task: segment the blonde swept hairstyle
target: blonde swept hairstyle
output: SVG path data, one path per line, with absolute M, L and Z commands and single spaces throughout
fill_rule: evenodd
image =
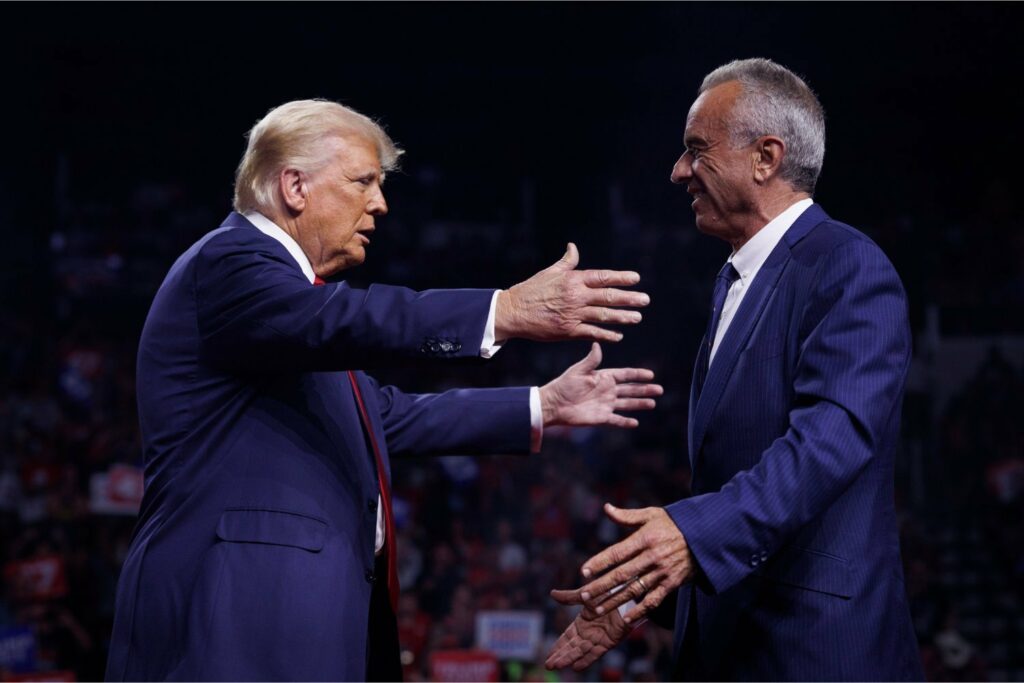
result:
M 402 153 L 380 125 L 368 117 L 346 106 L 325 99 L 293 100 L 272 109 L 247 133 L 248 143 L 235 175 L 234 208 L 239 212 L 255 210 L 267 213 L 280 208 L 277 187 L 280 172 L 285 168 L 296 168 L 311 175 L 328 164 L 335 148 L 327 142 L 333 138 L 353 136 L 375 143 L 383 172 L 396 170 Z

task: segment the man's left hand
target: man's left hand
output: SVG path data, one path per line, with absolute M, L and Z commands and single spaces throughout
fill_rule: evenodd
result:
M 604 512 L 616 523 L 637 529 L 629 537 L 603 551 L 583 564 L 582 572 L 585 579 L 598 577 L 582 587 L 571 591 L 552 591 L 551 597 L 564 604 L 583 604 L 599 616 L 612 611 L 632 599 L 638 604 L 624 616 L 624 622 L 631 624 L 644 617 L 693 574 L 693 558 L 685 539 L 679 529 L 663 508 L 621 509 L 606 503 Z M 621 590 L 611 593 L 616 586 L 624 586 Z
M 546 660 L 545 665 L 549 670 L 571 666 L 576 671 L 582 671 L 625 638 L 631 630 L 617 610 L 598 616 L 591 608 L 585 607 L 557 640 Z M 553 593 L 566 593 L 569 591 L 554 591 Z
M 626 428 L 633 428 L 639 425 L 636 419 L 619 415 L 616 411 L 650 410 L 656 406 L 653 397 L 663 394 L 663 388 L 659 385 L 650 383 L 655 376 L 651 370 L 636 368 L 597 369 L 602 359 L 601 347 L 595 342 L 585 358 L 570 367 L 559 377 L 540 388 L 541 406 L 544 426 L 563 425 L 575 426 L 604 425 Z

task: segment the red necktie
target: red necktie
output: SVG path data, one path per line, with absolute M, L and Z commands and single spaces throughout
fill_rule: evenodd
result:
M 347 372 L 363 425 L 375 457 L 379 488 L 385 525 L 385 546 L 387 555 L 388 575 L 387 582 L 390 601 L 393 610 L 397 615 L 397 605 L 400 589 L 397 571 L 397 545 L 391 505 L 391 498 L 380 449 L 374 434 L 368 414 L 354 372 L 350 370 Z M 321 285 L 325 284 L 324 280 L 315 275 L 314 285 Z

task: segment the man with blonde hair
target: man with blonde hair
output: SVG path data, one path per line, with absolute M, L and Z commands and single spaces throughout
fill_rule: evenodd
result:
M 408 395 L 394 387 L 380 387 L 362 368 L 449 362 L 458 358 L 491 357 L 509 338 L 618 340 L 622 335 L 596 323 L 634 324 L 647 295 L 618 288 L 638 283 L 637 273 L 576 269 L 578 254 L 571 244 L 562 260 L 508 290 L 415 290 L 375 284 L 362 291 L 332 277 L 363 262 L 379 217 L 388 212 L 382 189 L 385 171 L 395 167 L 400 151 L 376 122 L 337 103 L 308 99 L 274 108 L 252 129 L 236 181 L 235 212 L 178 258 L 154 298 L 139 344 L 137 388 L 147 484 L 137 527 L 119 582 L 107 678 L 122 680 L 355 680 L 400 678 L 394 608 L 398 595 L 395 536 L 390 504 L 390 456 L 536 452 L 545 426 L 560 424 L 636 426 L 617 412 L 651 408 L 660 390 L 646 369 L 599 369 L 600 347 L 544 387 L 456 390 L 434 395 Z

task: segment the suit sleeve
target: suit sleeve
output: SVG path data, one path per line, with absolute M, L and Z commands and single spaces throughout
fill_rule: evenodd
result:
M 375 389 L 388 450 L 392 457 L 436 455 L 526 454 L 530 452 L 531 427 L 529 401 L 530 387 L 482 389 L 457 389 L 435 394 L 408 394 L 393 386 L 380 387 L 374 379 L 368 378 Z
M 494 290 L 430 290 L 418 292 L 403 287 L 372 285 L 366 289 L 355 289 L 342 282 L 315 287 L 287 260 L 291 258 L 282 247 L 227 232 L 207 242 L 195 257 L 194 282 L 198 331 L 204 360 L 223 368 L 244 371 L 292 370 L 315 371 L 374 367 L 418 359 L 479 357 L 484 330 Z
M 801 331 L 808 330 L 799 349 L 794 380 L 795 398 L 786 433 L 771 444 L 754 467 L 737 474 L 718 491 L 680 501 L 665 507 L 683 534 L 703 570 L 702 585 L 714 592 L 724 591 L 754 571 L 749 558 L 772 553 L 835 500 L 874 457 L 891 420 L 897 419 L 911 350 L 905 295 L 899 278 L 881 251 L 869 241 L 855 240 L 837 246 L 823 261 L 816 288 L 801 316 Z

